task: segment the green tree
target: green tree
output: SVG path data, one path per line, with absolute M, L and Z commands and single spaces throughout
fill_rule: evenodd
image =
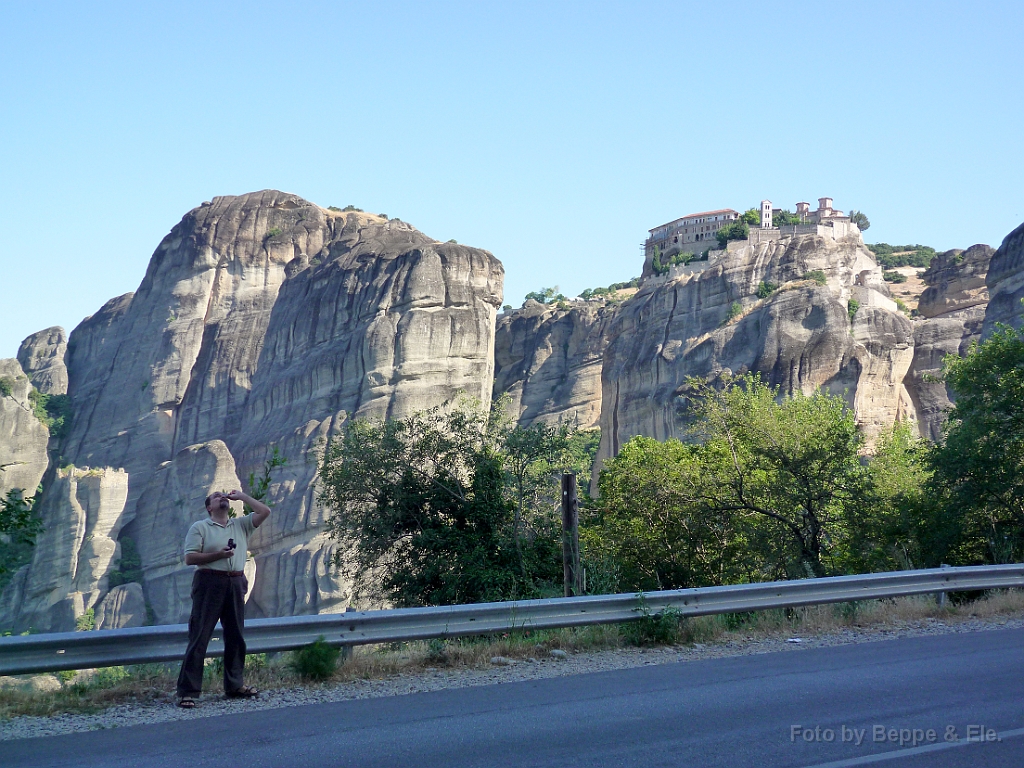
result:
M 818 392 L 808 397 L 799 392 L 779 400 L 778 388 L 763 383 L 757 375 L 748 375 L 728 382 L 721 391 L 698 379 L 688 380 L 692 435 L 702 441 L 700 483 L 693 486 L 694 497 L 712 512 L 758 518 L 769 523 L 787 539 L 786 568 L 789 576 L 821 576 L 838 568 L 827 563 L 845 546 L 848 535 L 847 510 L 864 492 L 864 472 L 857 454 L 863 441 L 842 398 Z
M 760 209 L 756 208 L 750 208 L 741 215 L 738 220 L 750 226 L 758 226 L 760 223 Z
M 870 226 L 870 222 L 867 216 L 863 212 L 855 210 L 851 210 L 850 215 L 851 222 L 857 225 L 862 232 L 867 230 Z
M 749 238 L 749 226 L 745 221 L 737 220 L 724 226 L 717 231 L 716 236 L 720 248 L 725 248 L 728 242 L 734 240 L 743 240 Z
M 560 532 L 543 485 L 553 483 L 553 470 L 571 444 L 571 429 L 539 426 L 526 428 L 501 426 L 500 420 L 467 406 L 448 406 L 398 420 L 349 422 L 340 436 L 327 447 L 320 469 L 321 500 L 332 512 L 327 523 L 328 532 L 341 545 L 335 560 L 370 598 L 405 606 L 463 603 L 536 595 L 542 585 L 561 577 Z
M 773 215 L 773 222 L 776 227 L 791 225 L 795 225 L 803 223 L 798 215 L 787 210 L 783 209 Z
M 945 500 L 961 530 L 950 555 L 960 563 L 1017 562 L 1024 556 L 1024 332 L 1000 324 L 994 333 L 982 343 L 973 343 L 964 358 L 949 354 L 944 361 L 944 378 L 956 395 L 955 405 L 949 414 L 942 443 L 933 451 L 931 464 L 935 474 L 932 488 L 935 495 Z
M 592 513 L 581 525 L 581 538 L 585 556 L 591 561 L 610 561 L 618 565 L 621 589 L 650 590 L 707 586 L 745 580 L 751 576 L 753 562 L 728 516 L 715 513 L 694 500 L 692 483 L 702 470 L 700 448 L 671 439 L 663 443 L 639 435 L 628 441 L 616 457 L 606 462 L 599 479 L 600 501 Z
M 533 300 L 543 304 L 549 304 L 561 301 L 566 301 L 566 297 L 560 293 L 557 285 L 552 288 L 543 288 L 538 291 L 533 291 L 526 294 L 524 302 L 532 299 Z
M 927 490 L 932 474 L 929 464 L 930 443 L 915 436 L 911 424 L 897 423 L 892 429 L 882 433 L 876 440 L 875 449 L 867 464 L 867 485 L 861 502 L 852 506 L 849 511 L 851 533 L 844 559 L 846 572 L 867 572 L 934 567 L 941 563 L 948 548 L 947 542 L 951 531 Z

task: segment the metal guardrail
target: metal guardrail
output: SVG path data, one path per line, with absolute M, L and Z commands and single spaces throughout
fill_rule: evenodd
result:
M 343 646 L 461 636 L 527 629 L 554 628 L 623 622 L 638 619 L 644 610 L 657 614 L 671 606 L 684 617 L 946 592 L 1024 587 L 1024 564 L 934 569 L 653 592 L 638 594 L 604 595 L 422 608 L 400 609 L 253 620 L 247 621 L 245 631 L 248 653 L 293 650 L 323 637 L 330 644 Z M 123 629 L 0 637 L 0 675 L 31 673 L 180 660 L 187 644 L 187 625 L 181 624 Z M 216 631 L 207 656 L 223 655 L 223 645 Z

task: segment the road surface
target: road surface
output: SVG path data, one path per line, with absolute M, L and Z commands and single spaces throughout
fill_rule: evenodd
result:
M 755 768 L 875 765 L 897 768 L 1024 765 L 1024 630 L 996 630 L 669 664 L 559 678 L 295 707 L 1 743 L 0 764 L 6 768 L 43 767 L 184 768 L 324 768 L 346 766 L 451 768 L 459 766 L 743 766 Z

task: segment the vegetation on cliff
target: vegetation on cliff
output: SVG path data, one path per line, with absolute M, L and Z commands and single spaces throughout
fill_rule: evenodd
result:
M 887 243 L 878 243 L 876 244 L 868 244 L 867 248 L 874 254 L 879 264 L 886 269 L 890 270 L 900 267 L 911 266 L 926 269 L 937 254 L 934 248 L 918 244 L 914 245 L 891 245 Z
M 42 527 L 41 522 L 35 508 L 42 491 L 41 486 L 34 496 L 26 496 L 21 489 L 11 489 L 0 501 L 0 589 L 4 587 L 16 569 L 28 562 L 36 536 Z
M 694 261 L 704 260 L 708 258 L 710 248 L 706 249 L 702 252 L 696 253 L 685 251 L 681 251 L 670 257 L 663 257 L 658 246 L 655 246 L 652 261 L 652 269 L 655 275 L 660 275 L 667 274 L 671 267 L 682 264 L 684 265 Z

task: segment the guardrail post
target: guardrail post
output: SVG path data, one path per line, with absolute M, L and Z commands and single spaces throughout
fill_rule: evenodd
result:
M 939 608 L 946 608 L 947 594 L 944 590 L 938 594 L 937 604 Z M 952 566 L 943 563 L 939 565 L 941 569 L 947 569 Z
M 578 519 L 578 502 L 576 473 L 564 472 L 562 478 L 562 528 L 564 596 L 569 597 L 582 594 L 579 540 Z
M 340 651 L 340 661 L 343 666 L 352 656 L 353 650 L 351 645 L 342 645 Z M 351 606 L 346 606 L 341 613 L 346 613 L 350 610 Z

